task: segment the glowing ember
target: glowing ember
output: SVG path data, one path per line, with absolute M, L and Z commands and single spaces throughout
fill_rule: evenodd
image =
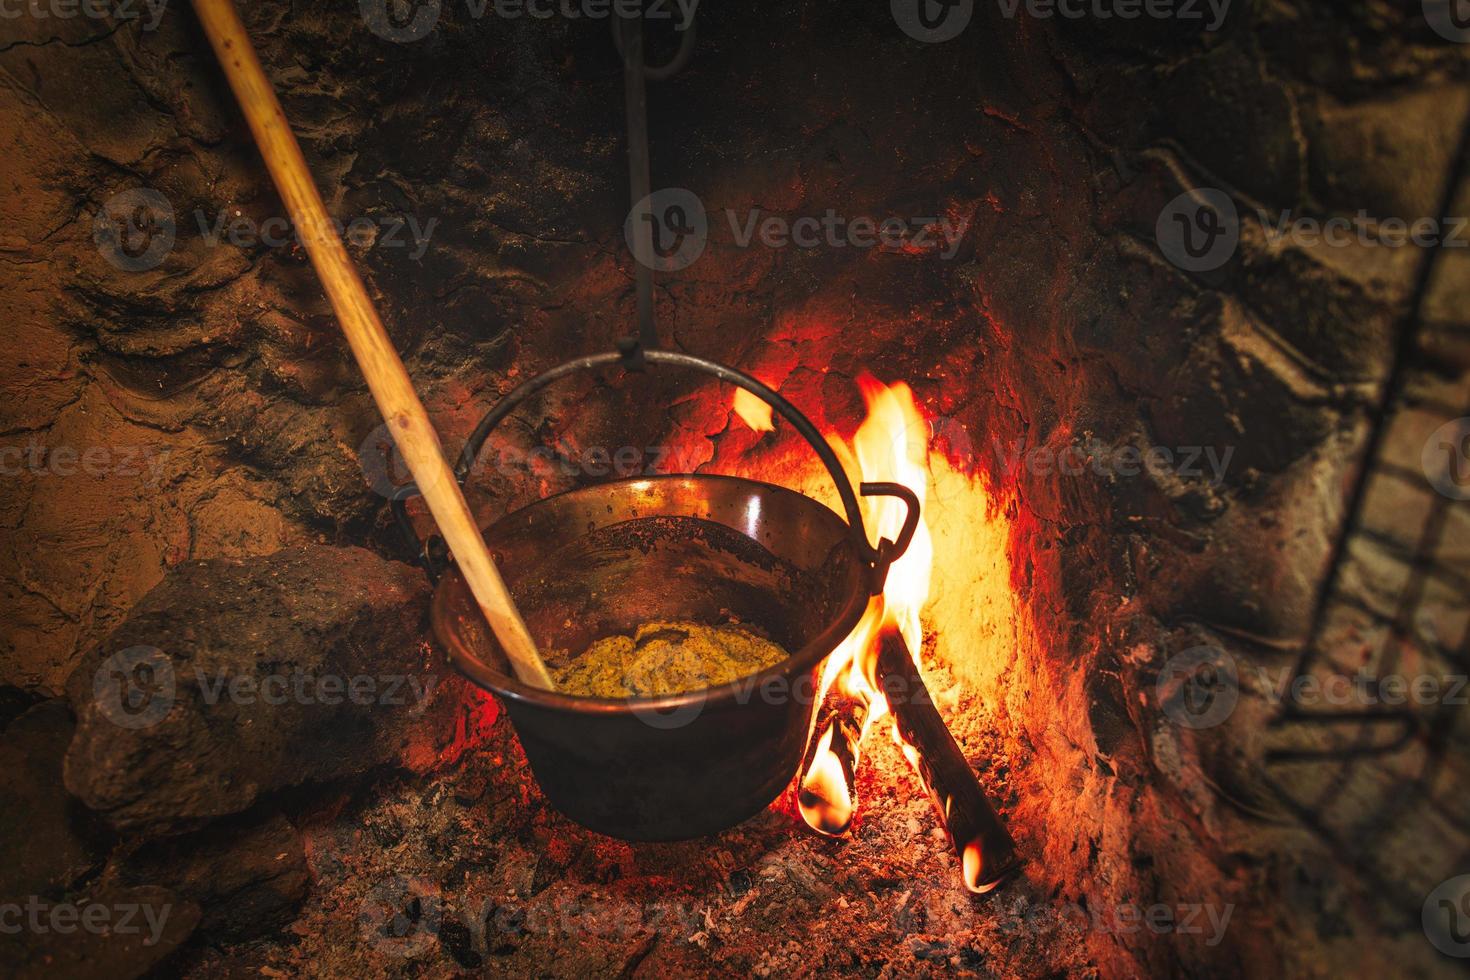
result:
M 733 407 L 735 413 L 755 432 L 774 432 L 773 411 L 769 404 L 757 396 L 741 388 L 736 388 Z

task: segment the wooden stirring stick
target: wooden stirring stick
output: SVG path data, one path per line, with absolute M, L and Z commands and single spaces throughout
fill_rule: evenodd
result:
M 520 681 L 537 687 L 554 690 L 554 683 L 486 547 L 403 364 L 376 313 L 331 221 L 284 114 L 231 0 L 193 0 L 194 8 L 245 116 L 261 154 L 311 260 L 380 411 L 460 569 Z

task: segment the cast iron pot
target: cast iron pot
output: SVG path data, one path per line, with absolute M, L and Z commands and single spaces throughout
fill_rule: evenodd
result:
M 503 702 L 540 787 L 557 810 L 593 830 L 627 840 L 664 841 L 702 836 L 735 825 L 769 805 L 797 772 L 809 736 L 820 665 L 860 620 L 870 596 L 881 591 L 887 568 L 906 549 L 918 519 L 918 499 L 900 484 L 862 484 L 861 493 L 900 496 L 909 509 L 899 540 L 869 545 L 855 495 L 830 447 L 792 404 L 751 377 L 710 361 L 672 352 L 646 351 L 646 361 L 701 370 L 759 395 L 800 431 L 822 459 L 838 489 L 848 521 L 811 498 L 777 486 L 726 476 L 678 475 L 618 480 L 549 497 L 499 519 L 484 529 L 486 540 L 543 656 L 575 654 L 605 635 L 630 634 L 647 622 L 678 620 L 714 625 L 737 622 L 765 633 L 791 655 L 766 671 L 722 686 L 670 696 L 619 700 L 575 696 L 533 688 L 516 680 L 461 575 L 446 565 L 442 542 L 433 538 L 420 546 L 407 517 L 406 500 L 418 491 L 410 484 L 394 498 L 394 509 L 436 585 L 431 612 L 432 631 L 460 672 Z M 608 353 L 568 362 L 520 385 L 490 411 L 472 433 L 455 473 L 462 484 L 493 427 L 524 399 L 567 373 L 628 364 L 628 354 Z

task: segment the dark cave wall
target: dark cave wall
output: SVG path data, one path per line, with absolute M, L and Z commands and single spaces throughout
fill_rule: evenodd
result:
M 857 373 L 911 382 L 927 410 L 962 425 L 972 449 L 955 453 L 1016 496 L 1015 582 L 1046 640 L 993 720 L 1031 745 L 1035 796 L 1023 807 L 1062 894 L 1118 898 L 1166 886 L 1191 900 L 1244 901 L 1278 883 L 1279 861 L 1239 858 L 1240 801 L 1261 804 L 1244 726 L 1200 738 L 1161 723 L 1152 682 L 1170 652 L 1217 635 L 1248 636 L 1266 662 L 1298 639 L 1336 517 L 1337 491 L 1408 294 L 1410 251 L 1268 244 L 1253 213 L 1429 215 L 1465 102 L 1464 53 L 1396 4 L 1240 3 L 1217 34 L 1178 24 L 1007 21 L 984 3 L 959 40 L 923 46 L 897 32 L 885 5 L 809 4 L 795 11 L 707 4 L 690 67 L 651 92 L 654 184 L 692 189 L 712 216 L 709 248 L 692 267 L 659 280 L 660 331 L 671 345 L 761 372 L 822 425 L 849 431 L 858 419 Z M 190 558 L 247 557 L 314 540 L 392 548 L 383 499 L 368 488 L 359 451 L 379 423 L 299 247 L 238 247 L 204 240 L 195 213 L 265 219 L 281 211 L 187 9 L 178 5 L 150 32 L 128 23 L 7 21 L 0 51 L 1 125 L 9 141 L 0 299 L 17 355 L 4 365 L 6 443 L 112 451 L 100 472 L 63 473 L 55 463 L 22 468 L 4 505 L 2 588 L 10 623 L 0 650 L 0 682 L 47 693 L 169 567 Z M 520 378 L 630 331 L 633 272 L 619 229 L 627 209 L 619 66 L 601 24 L 471 19 L 452 5 L 428 39 L 396 45 L 367 32 L 351 7 L 257 3 L 244 13 L 330 206 L 339 217 L 436 221 L 421 259 L 377 241 L 352 248 L 449 447 L 457 448 L 482 410 Z M 516 448 L 676 447 L 674 459 L 721 467 L 751 444 L 720 394 L 695 379 L 654 375 L 622 387 L 591 377 L 553 390 L 515 421 L 506 438 Z M 954 257 L 738 246 L 723 216 L 756 207 L 777 215 L 944 215 L 971 222 Z M 1007 468 L 995 447 L 1062 448 L 1089 443 L 1232 450 L 1224 478 L 1056 476 Z M 1222 188 L 1245 216 L 1238 253 L 1219 270 L 1190 275 L 1161 255 L 1153 230 L 1164 204 L 1197 185 Z M 163 192 L 178 217 L 177 243 L 158 267 L 133 273 L 111 266 L 93 241 L 93 215 L 115 193 L 140 186 Z M 1129 945 L 1138 968 L 1264 965 L 1277 958 L 1269 932 L 1235 950 Z M 581 480 L 514 466 L 479 468 L 475 487 L 492 513 Z M 1444 276 L 1432 308 L 1451 321 L 1465 278 Z M 1082 885 L 1072 873 L 1092 861 L 1105 873 Z

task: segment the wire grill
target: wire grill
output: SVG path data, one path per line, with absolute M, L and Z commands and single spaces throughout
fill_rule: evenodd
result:
M 1447 876 L 1470 869 L 1470 689 L 1470 418 L 1470 324 L 1439 300 L 1470 276 L 1442 241 L 1422 250 L 1413 292 L 1375 419 L 1315 609 L 1312 631 L 1272 727 L 1273 748 L 1267 755 L 1267 775 L 1284 804 L 1349 863 L 1383 897 L 1416 917 L 1425 895 Z M 1447 216 L 1464 200 L 1470 128 L 1467 120 L 1447 178 L 1440 215 Z M 1456 855 L 1453 866 L 1443 864 L 1444 855 Z

